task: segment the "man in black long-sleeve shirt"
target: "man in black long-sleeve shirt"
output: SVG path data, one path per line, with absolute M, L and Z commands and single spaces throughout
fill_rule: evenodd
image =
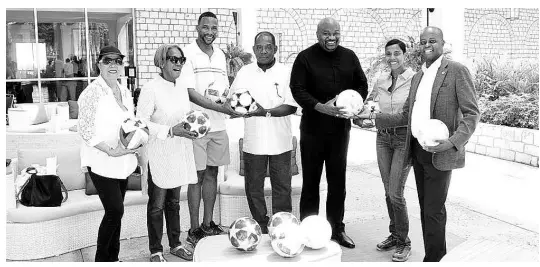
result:
M 332 239 L 336 240 L 340 245 L 350 248 L 355 248 L 353 240 L 345 234 L 343 221 L 346 190 L 345 186 L 347 155 L 351 122 L 345 116 L 341 108 L 335 106 L 336 95 L 347 89 L 357 90 L 365 100 L 367 95 L 368 84 L 360 64 L 358 58 L 352 50 L 339 46 L 340 34 L 340 27 L 338 22 L 331 18 L 325 18 L 318 23 L 317 34 L 318 43 L 311 46 L 298 54 L 292 69 L 290 85 L 293 96 L 297 103 L 303 108 L 300 126 L 300 144 L 303 173 L 303 185 L 300 203 L 300 213 L 301 219 L 311 215 L 318 214 L 319 200 L 319 187 L 323 165 L 326 164 L 326 177 L 328 184 L 328 191 L 326 207 L 327 218 L 332 227 Z

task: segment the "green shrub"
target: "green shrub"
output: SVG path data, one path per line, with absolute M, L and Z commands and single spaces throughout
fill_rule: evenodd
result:
M 538 116 L 539 112 L 538 101 L 539 83 L 538 62 L 526 61 L 515 61 L 493 58 L 485 58 L 475 62 L 474 81 L 475 88 L 479 99 L 479 107 L 482 115 L 481 122 L 498 125 L 534 129 L 538 129 Z
M 513 94 L 538 94 L 539 84 L 538 61 L 515 61 L 493 58 L 485 58 L 474 62 L 476 70 L 474 74 L 474 84 L 479 97 L 486 97 L 494 101 L 501 96 L 507 96 Z
M 479 108 L 481 112 L 481 122 L 497 125 L 501 125 L 513 127 L 535 129 L 539 129 L 538 94 L 525 94 L 519 95 L 515 94 L 511 94 L 507 96 L 500 96 L 495 100 L 488 100 L 490 99 L 482 96 L 479 100 Z

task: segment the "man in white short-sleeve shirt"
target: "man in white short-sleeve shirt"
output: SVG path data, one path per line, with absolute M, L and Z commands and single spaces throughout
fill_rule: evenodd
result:
M 244 127 L 243 154 L 245 170 L 245 184 L 247 200 L 252 216 L 260 225 L 264 233 L 268 232 L 267 224 L 269 219 L 264 196 L 264 181 L 268 170 L 272 187 L 272 214 L 283 211 L 292 212 L 291 199 L 291 165 L 292 135 L 290 115 L 296 113 L 297 105 L 292 96 L 289 85 L 290 69 L 277 61 L 274 56 L 277 51 L 274 34 L 267 32 L 261 32 L 256 35 L 253 49 L 258 62 L 244 66 L 238 73 L 231 87 L 231 92 L 241 92 L 247 90 L 258 104 L 258 109 L 246 115 L 244 121 Z
M 229 151 L 229 142 L 225 125 L 226 115 L 240 115 L 232 110 L 229 101 L 225 101 L 229 92 L 229 84 L 227 75 L 225 54 L 218 46 L 213 44 L 218 34 L 218 21 L 216 15 L 211 12 L 204 12 L 199 17 L 197 28 L 198 36 L 196 40 L 183 49 L 187 60 L 179 79 L 188 88 L 188 92 L 193 109 L 202 111 L 210 116 L 210 132 L 203 137 L 193 140 L 193 148 L 198 179 L 197 183 L 188 185 L 188 204 L 190 215 L 190 222 L 191 226 L 186 241 L 195 247 L 198 241 L 206 236 L 225 233 L 223 229 L 212 221 L 214 205 L 216 200 L 218 167 L 229 164 L 230 160 Z M 201 198 L 204 204 L 204 212 L 203 221 L 199 226 L 199 213 Z

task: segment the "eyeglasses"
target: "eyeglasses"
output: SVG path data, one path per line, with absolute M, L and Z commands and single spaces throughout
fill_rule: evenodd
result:
M 264 46 L 262 45 L 255 45 L 255 50 L 259 52 L 261 52 L 265 50 L 271 52 L 274 50 L 274 46 L 270 44 Z
M 182 56 L 183 57 L 170 56 L 166 56 L 166 60 L 169 60 L 171 63 L 176 64 L 184 65 L 187 59 L 186 57 Z
M 115 63 L 117 65 L 123 65 L 123 59 L 121 58 L 111 58 L 105 57 L 104 59 L 103 57 L 102 63 L 105 65 L 110 65 L 111 63 Z

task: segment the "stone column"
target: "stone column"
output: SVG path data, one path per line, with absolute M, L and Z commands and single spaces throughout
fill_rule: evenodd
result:
M 464 52 L 464 34 L 465 8 L 453 8 L 447 7 L 445 8 L 435 8 L 434 12 L 429 13 L 429 26 L 433 26 L 441 28 L 444 34 L 444 38 L 446 42 L 445 47 L 452 50 L 451 56 L 453 60 L 464 63 L 465 59 Z
M 253 44 L 255 36 L 257 33 L 257 12 L 256 8 L 238 8 L 238 31 L 240 34 L 238 39 L 239 41 L 239 45 L 243 48 L 245 52 L 248 52 L 252 54 L 254 60 L 254 53 L 252 49 Z

